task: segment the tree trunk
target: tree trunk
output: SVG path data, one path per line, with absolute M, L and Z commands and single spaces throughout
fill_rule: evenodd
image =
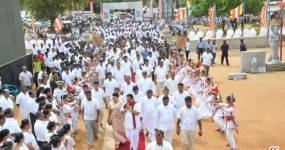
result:
M 54 18 L 51 18 L 50 21 L 50 25 L 49 30 L 51 33 L 55 32 L 54 23 Z

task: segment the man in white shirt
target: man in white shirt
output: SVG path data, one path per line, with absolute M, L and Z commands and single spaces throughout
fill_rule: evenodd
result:
M 145 94 L 146 94 L 146 91 L 150 89 L 153 91 L 155 91 L 155 88 L 154 84 L 151 79 L 147 77 L 147 73 L 148 72 L 144 71 L 141 73 L 143 74 L 143 78 L 141 78 L 138 82 L 138 86 L 139 90 Z
M 148 144 L 148 147 L 147 145 L 146 150 L 173 150 L 173 148 L 171 144 L 172 143 L 170 143 L 166 141 L 164 141 L 164 132 L 160 130 L 159 129 L 156 133 L 156 140 Z
M 163 131 L 165 133 L 166 137 L 166 141 L 170 143 L 172 143 L 172 140 L 174 128 L 174 119 L 176 118 L 177 114 L 177 110 L 173 104 L 169 103 L 169 97 L 167 96 L 163 96 L 162 100 L 163 102 L 163 104 L 161 104 L 157 107 L 156 116 L 156 120 L 155 118 L 156 124 L 156 132 L 158 129 Z
M 178 110 L 185 105 L 184 98 L 185 100 L 185 97 L 189 96 L 189 93 L 183 90 L 184 86 L 183 83 L 179 83 L 178 86 L 178 91 L 174 92 L 173 95 L 174 98 L 176 102 L 176 106 L 177 110 Z
M 39 105 L 36 101 L 35 96 L 36 98 L 36 93 L 33 91 L 29 91 L 29 95 L 28 104 L 29 111 L 27 112 L 29 112 L 31 125 L 33 135 L 35 135 L 34 129 L 34 125 L 36 121 L 36 117 L 35 115 L 38 110 Z
M 165 86 L 165 82 L 167 78 L 168 74 L 168 72 L 166 68 L 164 67 L 163 63 L 164 63 L 162 59 L 159 64 L 160 65 L 156 67 L 154 72 L 155 76 L 154 80 L 156 85 L 156 92 L 157 96 L 160 96 L 160 91 L 162 91 L 163 90 Z
M 206 72 L 206 76 L 209 76 L 209 72 L 210 66 L 213 66 L 213 56 L 210 52 L 210 50 L 211 49 L 207 48 L 205 53 L 203 53 L 201 57 L 201 61 L 203 65 L 204 69 Z
M 94 72 L 96 72 L 96 76 L 98 79 L 99 83 L 99 87 L 102 88 L 103 87 L 103 83 L 106 77 L 106 67 L 107 66 L 103 65 L 104 59 L 100 59 L 100 64 L 96 67 L 96 71 Z
M 141 102 L 142 99 L 145 95 L 143 92 L 139 91 L 139 89 L 137 85 L 132 88 L 133 90 L 133 92 L 131 93 L 133 96 L 135 101 L 141 103 L 142 101 Z
M 4 89 L 6 90 L 3 90 L 3 96 L 0 100 L 0 105 L 2 108 L 4 110 L 8 108 L 11 108 L 13 111 L 14 107 L 14 104 L 10 97 L 9 98 L 10 94 L 10 91 L 8 89 Z
M 29 110 L 28 101 L 30 97 L 28 93 L 26 92 L 26 88 L 23 84 L 23 86 L 21 86 L 21 94 L 20 92 L 16 98 L 16 105 L 20 108 L 19 112 L 22 119 L 22 120 L 25 119 L 29 119 Z
M 161 56 L 161 60 L 163 60 L 163 65 L 167 70 L 168 72 L 171 66 L 170 60 L 165 57 L 167 56 L 163 55 Z
M 185 47 L 186 60 L 188 60 L 189 55 L 190 51 L 190 42 L 188 37 L 187 40 Z
M 46 73 L 47 67 L 45 66 L 43 66 L 41 71 L 39 72 L 38 76 L 37 80 L 38 78 L 38 84 L 40 85 L 41 84 L 41 80 L 42 80 L 44 75 L 47 75 L 47 71 Z
M 175 72 L 172 72 L 171 74 L 171 78 L 168 78 L 165 83 L 165 88 L 169 89 L 169 94 L 172 95 L 173 95 L 174 92 L 178 90 L 178 87 L 175 85 L 178 85 L 179 81 L 180 80 L 175 79 Z
M 44 64 L 47 68 L 47 74 L 50 74 L 51 72 L 51 66 L 52 58 L 49 57 L 47 51 L 44 55 L 43 59 L 44 63 Z
M 14 142 L 15 135 L 18 133 L 21 133 L 22 131 L 19 126 L 17 121 L 14 118 L 14 113 L 12 109 L 11 108 L 7 108 L 6 110 L 5 108 L 4 114 L 6 118 L 5 124 L 3 125 L 3 129 L 9 129 L 11 137 L 10 136 L 10 140 Z
M 82 100 L 81 105 L 82 112 L 85 126 L 86 128 L 86 132 L 88 147 L 88 149 L 91 149 L 92 145 L 93 138 L 97 139 L 98 137 L 98 125 L 100 113 L 100 110 L 101 108 L 99 103 L 98 100 L 97 100 L 93 98 L 92 97 L 91 91 L 85 91 L 86 99 Z
M 149 64 L 149 60 L 147 59 L 145 59 L 145 63 L 143 67 L 142 66 L 143 70 L 147 71 L 147 77 L 151 79 L 153 74 L 154 69 L 152 65 Z
M 169 100 L 169 104 L 170 103 L 176 107 L 176 102 L 173 96 L 169 95 L 169 89 L 165 88 L 163 91 L 163 95 L 159 96 L 158 98 L 158 102 L 159 106 L 161 104 L 163 104 L 163 97 L 166 96 L 167 96 Z
M 136 85 L 135 83 L 131 82 L 130 78 L 131 77 L 127 75 L 125 79 L 126 81 L 126 82 L 122 84 L 121 89 L 123 97 L 124 102 L 126 102 L 127 96 L 127 94 L 131 94 L 132 92 L 133 87 Z
M 149 57 L 148 55 L 146 59 L 149 61 L 149 62 L 151 66 L 155 68 L 157 65 L 157 61 L 158 61 L 156 57 L 153 56 L 152 52 L 149 52 Z
M 35 115 L 37 119 L 34 126 L 35 134 L 37 142 L 39 147 L 42 147 L 43 144 L 47 143 L 46 140 L 47 127 L 44 121 L 44 116 L 43 112 L 39 111 L 35 114 Z
M 79 68 L 79 64 L 77 63 L 75 63 L 75 68 L 72 69 L 72 75 L 75 79 L 76 78 L 80 80 L 82 77 L 82 70 L 83 69 Z
M 67 86 L 72 86 L 72 82 L 73 76 L 71 72 L 70 74 L 69 68 L 65 67 L 64 70 L 64 72 L 62 72 L 62 80 L 64 81 L 64 85 Z
M 26 66 L 24 66 L 22 67 L 22 71 L 19 75 L 19 78 L 21 86 L 23 85 L 30 90 L 32 90 L 33 80 L 33 76 L 31 72 L 29 70 L 28 72 Z
M 141 104 L 134 101 L 133 96 L 132 94 L 128 94 L 127 97 L 127 102 L 122 106 L 121 110 L 121 114 L 125 116 L 125 118 L 124 125 L 127 139 L 130 141 L 130 149 L 137 150 L 138 148 L 139 137 L 139 133 L 141 125 L 140 121 L 141 105 Z
M 96 98 L 94 99 L 98 100 L 99 103 L 101 108 L 100 109 L 100 124 L 101 128 L 103 125 L 102 120 L 103 122 L 104 114 L 104 105 L 105 103 L 105 108 L 108 109 L 108 104 L 105 97 L 106 96 L 104 91 L 100 88 L 99 89 L 99 84 L 96 80 L 93 84 L 93 89 L 91 90 L 92 98 Z
M 197 126 L 197 122 L 199 126 L 199 134 L 198 132 L 199 137 L 202 136 L 202 129 L 201 116 L 199 112 L 196 107 L 192 105 L 192 101 L 190 96 L 186 96 L 188 97 L 185 97 L 185 106 L 182 107 L 179 111 L 177 117 L 177 132 L 176 130 L 177 135 L 180 135 L 181 133 L 181 141 L 182 149 L 185 150 L 194 150 L 194 144 L 195 134 Z
M 125 77 L 126 73 L 124 68 L 121 68 L 120 62 L 117 62 L 116 64 L 117 68 L 113 70 L 113 73 L 112 74 L 114 75 L 114 79 L 117 81 L 119 89 L 120 87 L 121 89 L 121 86 L 124 82 L 125 81 Z
M 112 73 L 110 72 L 108 73 L 107 74 L 107 79 L 104 81 L 103 86 L 103 90 L 104 90 L 106 94 L 106 99 L 108 104 L 111 100 L 110 99 L 110 97 L 111 97 L 113 93 L 115 88 L 118 87 L 118 84 L 116 80 L 114 78 L 113 80 Z
M 125 74 L 129 76 L 131 76 L 132 68 L 132 63 L 129 61 L 127 56 L 125 56 L 124 55 L 123 60 L 121 63 L 121 67 L 124 68 L 126 73 Z
M 153 98 L 153 94 L 152 90 L 147 90 L 146 95 L 146 96 L 142 98 L 141 102 L 142 108 L 142 121 L 144 125 L 146 130 L 147 130 L 146 136 L 148 136 L 148 133 L 150 133 L 150 140 L 153 141 L 155 140 L 155 131 L 156 125 L 154 121 L 156 118 L 156 112 L 158 105 L 158 101 L 154 96 Z

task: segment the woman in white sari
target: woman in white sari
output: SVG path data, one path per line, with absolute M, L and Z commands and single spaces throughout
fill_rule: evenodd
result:
M 207 118 L 212 117 L 214 109 L 212 102 L 213 100 L 215 91 L 212 90 L 213 86 L 212 81 L 211 83 L 211 79 L 209 76 L 206 80 L 206 84 L 204 89 L 203 92 L 203 97 L 205 97 L 201 100 L 205 100 L 201 103 L 201 105 L 198 109 L 198 110 L 200 113 L 202 117 Z

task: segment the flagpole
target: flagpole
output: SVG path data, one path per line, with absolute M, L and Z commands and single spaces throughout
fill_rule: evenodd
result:
M 283 10 L 285 5 L 283 4 L 279 14 L 278 18 L 280 18 L 280 28 L 281 32 L 280 30 L 281 35 L 280 46 L 280 61 L 282 61 L 282 44 L 283 46 L 282 42 L 283 44 L 282 40 L 282 36 L 283 22 L 283 16 L 284 18 L 283 14 Z M 283 1 L 280 1 L 281 4 Z

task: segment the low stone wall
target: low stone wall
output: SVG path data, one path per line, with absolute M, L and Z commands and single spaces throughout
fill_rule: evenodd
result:
M 285 71 L 285 62 L 282 62 L 274 64 L 270 63 L 266 63 L 266 70 L 269 71 Z
M 266 36 L 256 36 L 252 37 L 248 37 L 232 38 L 226 38 L 216 39 L 216 43 L 218 44 L 218 50 L 220 50 L 221 44 L 222 46 L 224 40 L 226 40 L 228 45 L 229 45 L 230 49 L 230 50 L 235 49 L 239 49 L 240 47 L 240 39 L 244 39 L 245 45 L 246 43 L 247 48 L 259 48 L 266 47 Z M 190 40 L 190 51 L 195 51 L 196 49 L 198 40 Z M 203 40 L 203 42 L 206 42 L 208 40 Z M 211 43 L 212 41 L 214 39 L 211 39 Z

